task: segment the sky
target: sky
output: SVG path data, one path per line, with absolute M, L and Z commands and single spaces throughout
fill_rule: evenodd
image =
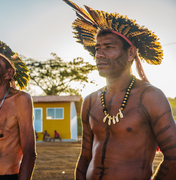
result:
M 51 53 L 55 53 L 64 60 L 69 61 L 77 57 L 83 57 L 85 61 L 95 64 L 95 61 L 83 47 L 83 46 L 77 43 L 73 36 L 72 23 L 76 17 L 75 13 L 70 6 L 69 6 L 61 0 L 0 0 L 0 20 L 1 24 L 0 33 L 0 40 L 4 42 L 11 47 L 13 51 L 28 58 L 32 58 L 38 60 L 45 60 L 52 58 Z M 151 84 L 157 87 L 163 91 L 167 97 L 176 98 L 176 62 L 175 58 L 176 46 L 176 0 L 121 0 L 74 0 L 72 1 L 81 7 L 86 5 L 94 9 L 101 10 L 108 12 L 116 12 L 123 15 L 127 15 L 131 19 L 136 19 L 137 23 L 142 26 L 143 25 L 153 32 L 159 37 L 164 53 L 163 61 L 161 65 L 150 65 L 144 62 L 143 65 L 144 70 Z M 90 74 L 90 79 L 95 80 L 96 85 L 87 84 L 81 95 L 84 97 L 94 91 L 106 85 L 106 82 L 104 78 L 99 77 L 98 72 L 95 72 Z M 133 68 L 133 74 L 138 77 L 134 66 Z M 36 94 L 41 92 L 36 89 Z

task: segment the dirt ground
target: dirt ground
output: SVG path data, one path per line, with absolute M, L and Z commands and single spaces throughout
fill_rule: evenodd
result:
M 37 152 L 38 155 L 34 172 L 32 180 L 73 180 L 74 175 L 74 171 L 77 160 L 78 157 L 80 152 L 81 146 L 81 142 L 61 142 L 58 141 L 54 142 L 37 142 L 36 146 Z M 161 161 L 162 159 L 162 154 L 160 153 L 161 154 L 156 154 L 155 159 L 153 164 L 155 169 Z
M 81 143 L 79 142 L 61 142 L 55 141 L 57 142 L 37 142 L 36 146 L 37 152 L 37 157 L 36 164 L 32 180 L 73 180 L 74 175 L 74 170 L 76 162 L 80 152 Z

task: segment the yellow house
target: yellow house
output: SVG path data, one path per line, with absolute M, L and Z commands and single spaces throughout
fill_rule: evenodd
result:
M 81 96 L 75 96 L 77 95 L 71 96 L 62 96 L 52 95 L 48 95 L 46 96 L 33 96 L 34 114 L 34 128 L 38 135 L 38 140 L 42 140 L 43 136 L 42 131 L 43 133 L 46 129 L 48 133 L 49 133 L 51 137 L 54 137 L 54 130 L 57 130 L 60 134 L 62 139 L 66 139 L 77 140 L 77 132 L 78 128 L 77 121 L 77 117 L 80 113 L 81 106 L 82 100 Z

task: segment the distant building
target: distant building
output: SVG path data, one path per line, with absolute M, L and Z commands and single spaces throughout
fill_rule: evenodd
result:
M 80 112 L 82 100 L 81 96 L 75 96 L 77 95 L 69 96 L 68 96 L 46 95 L 48 96 L 33 96 L 34 112 L 34 128 L 38 135 L 38 140 L 42 140 L 44 135 L 40 133 L 46 130 L 52 138 L 54 135 L 54 130 L 57 130 L 60 134 L 62 139 L 77 140 L 78 136 L 77 135 L 78 128 L 77 121 L 77 116 L 80 115 Z

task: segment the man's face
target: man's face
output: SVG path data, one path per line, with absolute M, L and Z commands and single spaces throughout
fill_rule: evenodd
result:
M 97 66 L 100 76 L 107 77 L 111 78 L 120 76 L 120 74 L 124 71 L 127 66 L 128 58 L 127 52 L 123 50 L 123 44 L 118 35 L 114 34 L 107 34 L 105 35 L 101 35 L 98 37 L 97 38 L 97 42 L 95 48 L 96 53 L 95 54 L 96 62 Z

